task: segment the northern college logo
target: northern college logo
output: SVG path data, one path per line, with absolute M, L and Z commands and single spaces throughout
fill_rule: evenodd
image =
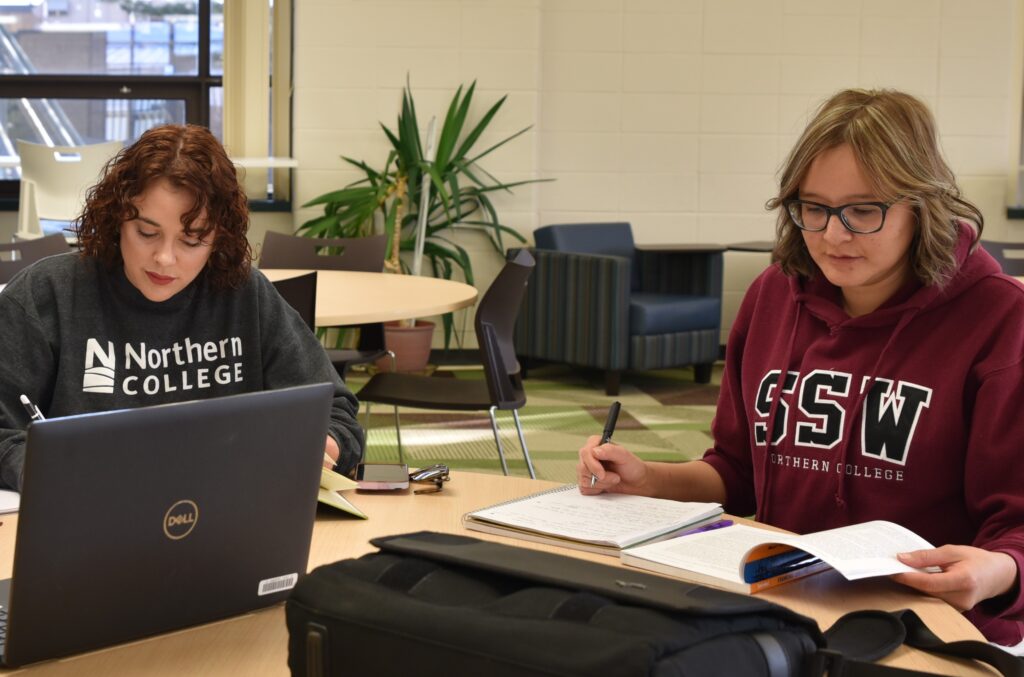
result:
M 115 356 L 112 342 L 107 341 L 107 349 L 105 353 L 96 339 L 91 338 L 87 340 L 83 382 L 83 391 L 94 393 L 113 393 L 115 381 Z
M 163 530 L 168 539 L 179 540 L 189 535 L 195 527 L 198 520 L 199 510 L 196 502 L 186 499 L 182 499 L 173 504 L 165 514 L 163 522 Z
M 193 341 L 187 337 L 166 347 L 152 347 L 143 342 L 137 344 L 125 343 L 119 352 L 115 347 L 114 342 L 88 338 L 86 343 L 83 378 L 83 391 L 87 393 L 120 393 L 131 396 L 146 395 L 208 389 L 217 385 L 226 385 L 243 381 L 242 364 L 243 346 L 240 336 L 210 341 Z

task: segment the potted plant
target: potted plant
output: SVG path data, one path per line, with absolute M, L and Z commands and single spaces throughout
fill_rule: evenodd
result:
M 380 170 L 363 161 L 341 155 L 343 160 L 363 173 L 362 177 L 341 189 L 327 193 L 305 203 L 304 207 L 323 206 L 323 215 L 308 220 L 299 227 L 298 232 L 309 237 L 360 237 L 374 233 L 380 224 L 388 238 L 386 270 L 395 273 L 408 272 L 409 266 L 400 257 L 400 251 L 416 251 L 418 225 L 421 232 L 421 254 L 428 260 L 435 276 L 451 279 L 457 270 L 468 284 L 474 284 L 472 262 L 464 248 L 447 237 L 449 228 L 471 228 L 483 232 L 500 255 L 505 251 L 504 235 L 525 243 L 520 234 L 500 222 L 489 194 L 537 181 L 502 182 L 478 165 L 481 159 L 529 130 L 529 125 L 479 152 L 476 144 L 508 97 L 503 95 L 472 127 L 467 124 L 476 84 L 475 80 L 468 88 L 459 87 L 450 102 L 434 152 L 432 138 L 425 153 L 420 134 L 420 126 L 410 86 L 403 88 L 401 108 L 395 129 L 380 125 L 389 143 L 388 154 Z M 452 314 L 443 315 L 444 343 L 447 348 L 452 336 Z M 432 330 L 425 332 L 427 347 L 423 354 L 428 354 Z M 385 334 L 394 336 L 395 328 L 388 326 Z M 411 267 L 419 269 L 418 258 Z

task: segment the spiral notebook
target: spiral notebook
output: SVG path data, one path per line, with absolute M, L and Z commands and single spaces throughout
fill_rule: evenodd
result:
M 673 537 L 684 531 L 718 520 L 723 511 L 719 503 L 685 502 L 621 494 L 582 495 L 574 483 L 470 512 L 463 516 L 463 525 L 467 529 L 616 556 L 624 549 Z

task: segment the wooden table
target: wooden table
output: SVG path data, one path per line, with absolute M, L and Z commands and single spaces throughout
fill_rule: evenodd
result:
M 317 279 L 316 326 L 339 326 L 427 317 L 471 306 L 476 301 L 478 293 L 475 287 L 459 282 L 438 278 L 393 274 L 319 270 Z M 266 269 L 261 271 L 271 282 L 314 272 L 310 270 Z
M 148 675 L 287 675 L 287 630 L 281 604 L 255 613 L 27 668 L 33 674 L 74 676 L 115 674 Z M 350 499 L 371 517 L 366 522 L 339 513 L 321 511 L 315 526 L 309 560 L 310 568 L 374 551 L 368 540 L 373 537 L 428 529 L 443 532 L 460 533 L 520 546 L 559 552 L 617 566 L 618 559 L 463 530 L 460 516 L 474 509 L 558 485 L 550 482 L 472 473 L 456 473 L 440 494 L 347 493 Z M 823 630 L 844 612 L 861 608 L 898 609 L 912 607 L 942 639 L 981 639 L 979 632 L 960 614 L 941 601 L 921 595 L 884 578 L 849 582 L 830 571 L 761 593 L 764 597 L 816 618 Z M 943 659 L 903 647 L 884 661 L 888 664 L 945 674 L 991 674 L 961 661 Z M 0 579 L 10 576 L 17 516 L 3 514 L 0 529 Z

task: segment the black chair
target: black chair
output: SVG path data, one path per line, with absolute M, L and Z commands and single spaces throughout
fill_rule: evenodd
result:
M 0 284 L 6 284 L 14 275 L 38 260 L 53 255 L 70 252 L 68 242 L 60 233 L 48 236 L 30 240 L 20 240 L 14 243 L 0 244 L 0 253 L 11 252 L 6 256 L 0 255 Z
M 357 394 L 358 399 L 367 403 L 367 411 L 373 402 L 412 407 L 460 411 L 488 411 L 503 472 L 507 475 L 508 470 L 495 416 L 495 410 L 511 410 L 529 475 L 536 478 L 517 410 L 526 403 L 526 396 L 513 343 L 514 328 L 528 280 L 535 265 L 533 256 L 525 249 L 510 251 L 510 258 L 479 303 L 475 317 L 475 328 L 485 374 L 485 382 L 394 373 L 379 373 L 373 376 Z M 398 432 L 399 450 L 401 455 L 401 440 Z M 400 426 L 396 414 L 396 431 Z
M 288 304 L 298 312 L 311 331 L 315 331 L 315 314 L 317 279 L 317 275 L 315 272 L 296 277 L 275 281 L 273 285 Z
M 260 268 L 332 270 L 380 273 L 383 268 L 387 242 L 385 234 L 361 238 L 309 238 L 268 231 L 265 235 L 260 257 Z M 356 349 L 327 349 L 328 357 L 343 380 L 352 365 L 372 362 L 390 355 L 393 371 L 395 367 L 395 356 L 385 348 L 383 324 L 379 323 L 355 325 L 360 330 Z M 317 253 L 322 248 L 341 251 L 337 253 L 325 254 Z
M 1024 242 L 1016 243 L 999 242 L 982 240 L 980 244 L 1000 265 L 1005 274 L 1013 276 L 1024 276 Z

